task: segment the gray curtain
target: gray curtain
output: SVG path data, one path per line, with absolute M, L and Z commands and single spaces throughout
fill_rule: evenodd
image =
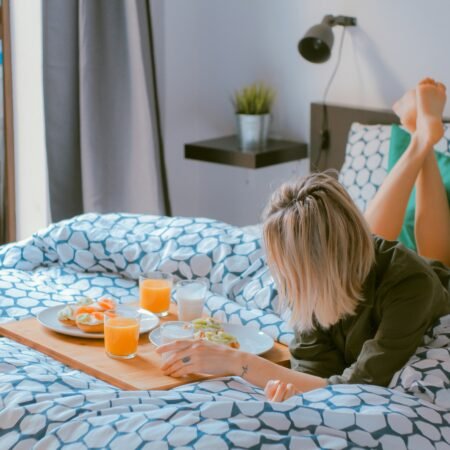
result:
M 121 212 L 163 214 L 171 214 L 165 167 L 155 72 L 155 63 L 150 0 L 43 0 L 43 64 L 45 115 L 50 204 L 52 220 L 56 221 L 84 212 Z

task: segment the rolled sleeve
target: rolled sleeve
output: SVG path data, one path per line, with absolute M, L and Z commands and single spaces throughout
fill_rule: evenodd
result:
M 292 356 L 291 361 L 291 368 L 297 371 L 321 377 L 326 378 L 333 374 L 340 373 L 344 370 L 345 364 L 343 356 L 339 350 L 335 347 L 329 334 L 324 330 L 319 327 L 308 333 L 297 333 L 289 348 Z

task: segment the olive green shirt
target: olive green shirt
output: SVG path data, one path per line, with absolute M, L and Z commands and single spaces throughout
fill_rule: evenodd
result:
M 363 286 L 363 299 L 358 306 L 355 314 L 342 319 L 328 329 L 317 327 L 312 331 L 307 333 L 297 332 L 290 346 L 292 356 L 291 365 L 293 369 L 326 378 L 330 384 L 351 383 L 361 383 L 388 386 L 395 372 L 403 367 L 421 343 L 428 328 L 440 317 L 450 313 L 450 269 L 438 262 L 424 259 L 397 242 L 390 242 L 374 236 L 376 261 Z

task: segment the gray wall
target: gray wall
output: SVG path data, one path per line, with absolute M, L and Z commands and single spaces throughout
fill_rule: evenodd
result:
M 183 159 L 183 146 L 185 142 L 220 136 L 234 132 L 234 118 L 228 98 L 234 89 L 258 79 L 272 83 L 279 92 L 275 112 L 274 134 L 287 138 L 307 140 L 309 127 L 309 102 L 321 99 L 323 90 L 334 65 L 334 59 L 323 65 L 315 66 L 301 59 L 296 50 L 298 40 L 309 26 L 318 22 L 326 13 L 356 15 L 360 26 L 350 31 L 346 38 L 342 65 L 331 91 L 329 100 L 360 106 L 387 107 L 406 89 L 428 74 L 450 84 L 450 61 L 448 48 L 450 41 L 450 0 L 154 0 L 153 4 L 160 85 L 171 194 L 175 214 L 209 216 L 237 224 L 255 223 L 271 190 L 284 179 L 307 171 L 307 162 L 286 164 L 252 171 Z M 48 209 L 43 122 L 40 32 L 40 0 L 12 2 L 14 110 L 18 228 L 19 239 L 48 224 Z
M 448 57 L 450 4 L 448 0 L 302 0 L 157 0 L 164 24 L 158 28 L 158 56 L 164 113 L 164 127 L 169 175 L 174 214 L 212 217 L 240 225 L 256 222 L 272 188 L 293 175 L 307 172 L 307 161 L 251 170 L 187 160 L 183 156 L 183 143 L 234 133 L 234 118 L 229 96 L 235 89 L 255 80 L 265 80 L 278 90 L 273 134 L 292 139 L 309 140 L 309 103 L 320 99 L 334 65 L 341 29 L 335 29 L 335 46 L 332 60 L 323 65 L 313 65 L 301 59 L 296 49 L 297 42 L 308 27 L 320 21 L 326 13 L 355 15 L 360 27 L 348 31 L 345 41 L 342 64 L 329 95 L 329 101 L 361 106 L 389 107 L 404 90 L 413 86 L 423 76 L 430 75 L 450 83 L 450 61 Z

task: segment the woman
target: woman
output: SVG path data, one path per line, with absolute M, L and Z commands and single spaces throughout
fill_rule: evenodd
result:
M 410 146 L 387 178 L 367 212 L 365 220 L 341 185 L 327 174 L 313 174 L 301 180 L 281 186 L 274 194 L 267 208 L 263 229 L 268 263 L 285 306 L 290 309 L 295 338 L 290 347 L 292 355 L 292 369 L 281 367 L 260 357 L 202 341 L 180 341 L 159 347 L 158 352 L 173 352 L 162 367 L 165 374 L 177 377 L 197 372 L 213 374 L 230 373 L 241 376 L 251 383 L 265 388 L 269 400 L 282 401 L 294 394 L 338 383 L 366 383 L 387 386 L 394 373 L 404 365 L 420 344 L 426 331 L 439 317 L 450 313 L 450 269 L 441 263 L 423 258 L 434 258 L 450 266 L 450 212 L 432 148 L 442 138 L 443 130 L 441 117 L 445 101 L 445 86 L 427 78 L 393 106 L 403 123 L 413 133 Z M 389 239 L 395 239 L 399 234 L 408 199 L 415 183 L 417 191 L 416 236 L 419 256 Z M 381 237 L 373 237 L 371 231 Z

